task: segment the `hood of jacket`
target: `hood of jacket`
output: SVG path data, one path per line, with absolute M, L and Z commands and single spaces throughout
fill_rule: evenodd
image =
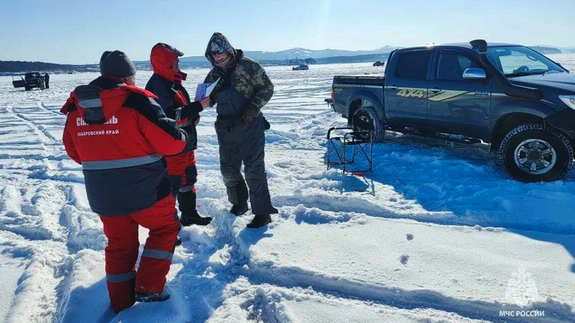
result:
M 118 79 L 110 77 L 100 77 L 87 85 L 82 85 L 75 88 L 71 95 L 82 118 L 88 124 L 103 124 L 109 121 L 117 112 L 121 107 L 131 92 L 127 88 L 129 85 L 124 84 Z
M 166 44 L 162 43 L 157 43 L 152 49 L 150 57 L 151 64 L 153 68 L 154 73 L 159 75 L 167 79 L 172 82 L 180 83 L 187 78 L 187 74 L 180 71 L 176 73 L 173 68 L 173 62 L 180 56 L 184 56 L 183 52 L 180 51 Z
M 243 55 L 242 51 L 238 49 L 238 50 L 235 49 L 224 35 L 218 32 L 217 32 L 212 35 L 208 44 L 205 52 L 205 56 L 213 67 L 218 67 L 215 62 L 212 56 L 212 52 L 222 49 L 229 53 L 232 57 L 232 61 L 229 66 L 234 66 L 237 62 Z

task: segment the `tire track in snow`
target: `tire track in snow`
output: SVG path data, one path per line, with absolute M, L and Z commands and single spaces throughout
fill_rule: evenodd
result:
M 222 306 L 224 299 L 220 296 L 223 289 L 241 277 L 246 277 L 254 287 L 265 284 L 290 289 L 310 289 L 338 298 L 379 304 L 390 307 L 407 310 L 424 309 L 454 314 L 473 320 L 482 320 L 494 322 L 523 322 L 524 318 L 499 317 L 499 310 L 518 310 L 516 308 L 496 302 L 463 299 L 446 296 L 432 290 L 406 290 L 357 282 L 336 276 L 330 277 L 297 267 L 291 268 L 278 268 L 272 262 L 252 263 L 249 248 L 265 235 L 265 231 L 249 230 L 239 227 L 244 221 L 236 224 L 237 218 L 214 206 L 204 213 L 215 216 L 212 223 L 214 230 L 212 235 L 206 234 L 200 239 L 197 232 L 206 232 L 205 229 L 193 229 L 196 242 L 204 247 L 194 248 L 193 258 L 186 264 L 182 280 L 173 284 L 185 284 L 180 287 L 198 291 L 191 296 L 190 303 L 210 305 L 195 306 L 191 311 L 194 319 L 200 320 L 209 318 L 213 309 Z M 562 304 L 552 300 L 536 303 L 535 308 L 546 312 L 545 318 L 534 318 L 533 322 L 574 322 L 569 304 Z M 251 318 L 274 322 L 278 304 L 269 304 L 256 297 L 243 308 Z M 211 277 L 209 281 L 193 283 L 183 281 L 201 280 L 207 276 Z M 219 259 L 224 259 L 223 264 L 218 264 Z M 414 238 L 407 235 L 407 240 Z M 195 276 L 190 278 L 188 274 Z
M 75 199 L 72 186 L 52 181 L 24 180 L 18 179 L 19 190 L 16 185 L 9 185 L 0 192 L 0 229 L 4 229 L 5 234 L 0 236 L 0 247 L 5 247 L 3 251 L 15 258 L 24 258 L 27 264 L 23 274 L 19 280 L 13 308 L 9 314 L 10 321 L 27 322 L 45 322 L 57 320 L 61 315 L 70 292 L 69 276 L 76 253 L 84 249 L 103 250 L 106 242 L 96 215 L 87 210 L 80 209 Z M 32 312 L 27 304 L 31 303 L 36 304 Z M 12 234 L 12 238 L 2 239 L 7 234 Z M 91 222 L 99 225 L 89 226 Z M 16 224 L 11 223 L 16 219 Z
M 8 254 L 13 258 L 23 258 L 27 266 L 18 281 L 16 291 L 11 309 L 7 316 L 8 321 L 25 322 L 44 322 L 51 321 L 56 309 L 56 299 L 54 291 L 61 280 L 59 272 L 63 262 L 69 256 L 66 249 L 65 228 L 59 224 L 59 214 L 62 207 L 64 195 L 56 184 L 50 182 L 40 183 L 28 180 L 16 179 L 17 183 L 9 183 L 0 193 L 0 229 L 3 229 L 0 241 L 4 253 Z M 29 304 L 35 304 L 32 309 Z
M 16 118 L 21 121 L 25 124 L 36 134 L 45 150 L 48 150 L 47 146 L 52 146 L 58 143 L 58 140 L 42 125 L 38 125 L 34 122 L 32 118 L 28 117 L 23 112 L 19 112 L 16 110 L 23 109 L 28 109 L 26 108 L 18 108 L 12 105 L 8 108 L 8 112 Z
M 278 269 L 259 267 L 249 264 L 250 269 L 242 269 L 242 275 L 247 277 L 250 282 L 254 285 L 266 284 L 290 289 L 297 288 L 305 289 L 312 288 L 314 291 L 344 299 L 365 301 L 402 309 L 427 309 L 445 312 L 454 313 L 463 317 L 475 320 L 485 320 L 498 323 L 513 322 L 525 322 L 525 317 L 499 317 L 500 310 L 522 310 L 516 306 L 507 306 L 497 302 L 488 302 L 476 300 L 465 300 L 445 296 L 432 290 L 406 290 L 381 286 L 372 286 L 336 277 L 328 277 L 315 274 L 299 268 L 282 268 Z M 545 303 L 541 302 L 535 304 L 534 308 L 545 313 L 545 317 L 530 318 L 531 322 L 575 322 L 569 304 L 562 304 L 548 299 Z
M 60 296 L 70 294 L 65 285 L 76 252 L 81 249 L 93 247 L 102 249 L 102 230 L 94 230 L 88 225 L 90 216 L 73 204 L 72 185 L 68 182 L 55 181 L 50 177 L 57 176 L 63 179 L 71 173 L 65 171 L 62 161 L 67 159 L 60 142 L 50 131 L 50 125 L 55 125 L 53 112 L 48 112 L 40 102 L 34 107 L 18 107 L 11 105 L 6 107 L 2 125 L 6 125 L 5 136 L 12 136 L 16 148 L 24 142 L 30 142 L 30 136 L 37 138 L 28 148 L 30 152 L 24 155 L 3 154 L 1 157 L 6 160 L 6 165 L 14 164 L 33 173 L 11 171 L 5 175 L 0 176 L 6 187 L 0 191 L 0 229 L 14 238 L 4 239 L 5 235 L 0 236 L 0 246 L 4 246 L 3 251 L 15 258 L 24 258 L 26 265 L 23 275 L 19 278 L 13 307 L 7 317 L 9 321 L 28 322 L 50 322 L 57 318 L 65 300 Z M 29 304 L 35 304 L 32 309 Z

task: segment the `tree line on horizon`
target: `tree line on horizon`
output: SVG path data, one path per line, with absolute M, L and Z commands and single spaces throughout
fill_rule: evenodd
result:
M 0 61 L 0 73 L 19 73 L 36 71 L 41 72 L 49 72 L 58 71 L 62 72 L 85 71 L 91 71 L 98 67 L 94 64 L 86 65 L 74 65 L 62 64 L 50 63 L 34 61 Z

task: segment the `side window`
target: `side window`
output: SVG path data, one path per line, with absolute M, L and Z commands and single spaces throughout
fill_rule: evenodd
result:
M 465 69 L 474 67 L 478 67 L 476 63 L 464 55 L 452 53 L 441 53 L 438 61 L 438 65 L 436 78 L 439 80 L 443 80 L 464 81 L 462 76 Z
M 431 57 L 432 51 L 421 51 L 419 52 L 410 52 L 403 54 L 399 57 L 396 75 L 399 78 L 417 79 L 426 80 L 427 74 L 429 63 Z

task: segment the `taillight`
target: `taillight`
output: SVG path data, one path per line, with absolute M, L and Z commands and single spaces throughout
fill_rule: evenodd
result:
M 334 99 L 334 91 L 331 92 L 331 98 L 333 102 Z

